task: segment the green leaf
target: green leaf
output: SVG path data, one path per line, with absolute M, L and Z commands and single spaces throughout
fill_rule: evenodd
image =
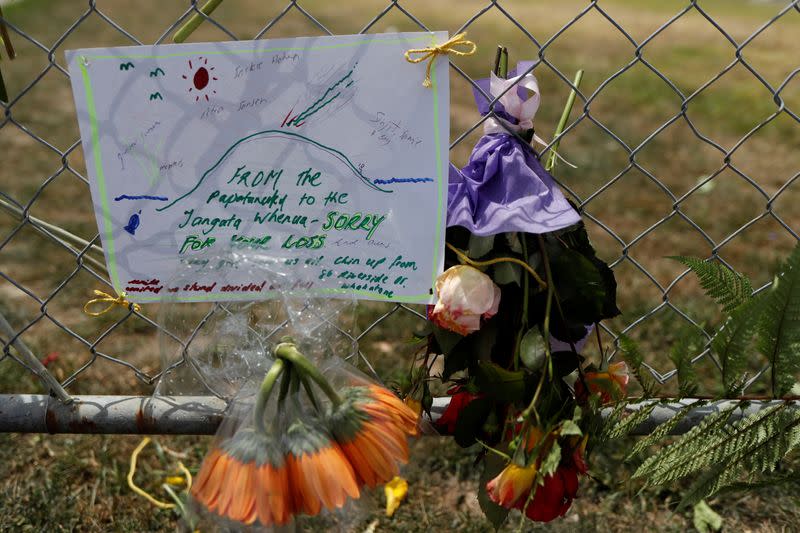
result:
M 684 398 L 694 396 L 698 388 L 697 378 L 694 366 L 691 361 L 693 354 L 697 351 L 698 347 L 697 339 L 695 336 L 697 332 L 694 326 L 689 326 L 679 332 L 679 336 L 676 342 L 670 351 L 670 358 L 676 368 L 679 387 L 679 396 Z
M 528 330 L 523 337 L 520 344 L 520 358 L 525 367 L 533 371 L 539 370 L 545 362 L 546 350 L 545 342 L 538 328 L 535 327 Z
M 545 477 L 555 472 L 561 460 L 561 448 L 557 441 L 554 440 L 551 447 L 541 463 L 539 470 L 540 475 L 536 477 L 542 485 L 544 477 Z
M 479 236 L 474 234 L 470 234 L 468 254 L 471 259 L 478 259 L 484 256 L 493 249 L 495 237 L 494 235 L 484 236 Z
M 461 349 L 452 351 L 444 356 L 444 367 L 442 373 L 442 378 L 445 380 L 449 379 L 454 373 L 467 369 L 472 363 L 471 351 L 465 349 Z
M 521 287 L 522 279 L 522 267 L 517 264 L 513 264 L 509 262 L 505 262 L 494 264 L 493 277 L 494 282 L 499 285 L 505 285 L 514 283 Z
M 631 373 L 635 376 L 641 387 L 645 398 L 653 396 L 657 388 L 652 378 L 648 375 L 648 371 L 643 368 L 644 362 L 643 357 L 636 343 L 631 339 L 624 335 L 620 335 L 618 342 L 623 358 L 628 365 Z
M 739 425 L 748 426 L 749 435 L 735 443 L 725 445 L 734 449 L 733 453 L 719 460 L 707 471 L 698 477 L 686 493 L 679 505 L 679 509 L 692 505 L 700 500 L 711 496 L 729 487 L 753 484 L 759 473 L 773 472 L 780 461 L 800 444 L 800 414 L 791 409 L 779 409 L 771 411 L 768 416 L 759 418 L 758 425 L 744 424 L 744 419 Z
M 496 530 L 502 526 L 509 514 L 510 510 L 495 503 L 489 499 L 486 489 L 486 484 L 500 473 L 506 465 L 505 459 L 493 453 L 487 453 L 483 461 L 483 467 L 478 488 L 478 499 L 480 507 L 486 517 Z
M 637 409 L 623 418 L 619 419 L 615 424 L 604 427 L 603 434 L 603 438 L 608 440 L 620 438 L 626 436 L 643 422 L 648 419 L 653 410 L 657 407 L 658 402 L 652 402 Z M 628 407 L 626 405 L 623 410 Z
M 433 404 L 433 398 L 430 390 L 429 383 L 426 379 L 423 383 L 423 391 L 421 399 L 421 406 L 425 413 L 426 413 L 430 416 L 431 409 Z
M 582 432 L 579 426 L 573 421 L 568 419 L 561 422 L 561 427 L 559 433 L 562 436 L 570 436 L 572 435 L 577 436 L 581 436 Z
M 752 355 L 750 350 L 751 342 L 759 323 L 759 319 L 764 300 L 763 293 L 737 306 L 720 329 L 711 344 L 712 351 L 718 356 L 722 367 L 722 374 L 726 395 L 730 395 L 742 378 Z
M 652 486 L 669 482 L 686 477 L 696 477 L 705 468 L 712 469 L 700 476 L 685 498 L 684 506 L 709 496 L 727 484 L 739 480 L 738 471 L 757 472 L 774 469 L 774 465 L 800 442 L 800 414 L 787 408 L 787 404 L 781 403 L 761 410 L 737 422 L 728 428 L 721 424 L 706 427 L 705 431 L 687 433 L 684 438 L 657 454 L 653 463 L 646 461 L 633 477 L 642 477 L 639 472 L 644 469 L 649 471 L 646 477 L 646 486 Z
M 639 440 L 624 460 L 628 461 L 645 451 L 648 447 L 657 443 L 667 436 L 691 411 L 706 404 L 705 400 L 699 400 L 685 406 L 665 422 L 659 425 L 647 436 Z
M 604 315 L 603 309 L 607 294 L 603 278 L 594 264 L 588 259 L 576 251 L 563 248 L 560 252 L 550 257 L 551 268 L 563 310 L 565 315 L 578 322 L 587 324 L 596 322 L 608 317 Z
M 637 469 L 631 478 L 645 478 L 647 485 L 658 485 L 654 478 L 664 472 L 668 472 L 682 457 L 691 456 L 696 448 L 702 444 L 708 435 L 715 434 L 718 429 L 726 424 L 732 413 L 740 407 L 738 403 L 723 410 L 709 415 L 682 436 L 679 440 L 648 457 Z
M 760 352 L 766 356 L 771 365 L 771 382 L 773 396 L 780 397 L 789 393 L 795 383 L 797 374 L 800 369 L 800 243 L 794 250 L 784 265 L 781 272 L 775 279 L 772 286 L 766 295 L 760 323 L 758 327 L 758 347 Z
M 753 290 L 750 280 L 744 275 L 734 271 L 718 261 L 706 261 L 698 258 L 679 256 L 672 256 L 668 258 L 678 261 L 691 269 L 697 276 L 706 294 L 722 307 L 723 312 L 729 313 L 752 297 Z
M 705 501 L 702 500 L 693 506 L 693 524 L 699 533 L 713 533 L 721 531 L 723 522 L 721 516 L 711 509 Z
M 612 271 L 605 262 L 598 257 L 590 241 L 584 225 L 581 221 L 575 228 L 565 232 L 562 239 L 569 243 L 570 247 L 580 253 L 594 265 L 601 278 L 604 290 L 604 298 L 602 302 L 601 311 L 602 319 L 612 318 L 620 314 L 616 304 L 616 291 L 617 285 L 615 277 Z M 587 324 L 601 321 L 600 317 L 599 319 L 582 321 Z
M 504 234 L 509 247 L 514 253 L 522 254 L 523 250 L 521 241 L 520 236 L 518 232 L 509 232 Z
M 479 362 L 475 371 L 476 383 L 481 391 L 492 397 L 504 402 L 514 402 L 521 401 L 525 396 L 525 373 L 522 371 L 512 371 L 504 369 L 493 363 Z
M 482 397 L 473 400 L 464 407 L 459 414 L 454 431 L 454 439 L 457 444 L 462 447 L 468 447 L 475 444 L 476 440 L 481 434 L 484 423 L 489 415 L 493 406 L 493 401 L 487 397 Z
M 464 337 L 459 334 L 435 325 L 433 325 L 433 331 L 434 337 L 443 355 L 448 355 Z

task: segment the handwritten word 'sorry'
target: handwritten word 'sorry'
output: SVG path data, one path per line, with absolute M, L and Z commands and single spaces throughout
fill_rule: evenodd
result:
M 436 58 L 432 70 L 433 88 L 423 88 L 424 66 L 405 62 L 404 51 L 447 40 L 445 32 L 345 36 L 73 50 L 67 56 L 94 206 L 111 281 L 118 292 L 125 291 L 131 301 L 143 303 L 169 298 L 186 301 L 262 300 L 288 289 L 312 296 L 344 296 L 397 302 L 432 303 L 435 279 L 442 268 L 446 206 L 449 117 L 447 58 Z

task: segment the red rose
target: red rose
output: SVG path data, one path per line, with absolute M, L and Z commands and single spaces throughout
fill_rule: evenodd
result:
M 442 433 L 448 435 L 454 434 L 457 421 L 461 411 L 464 407 L 475 399 L 481 397 L 481 395 L 468 392 L 462 386 L 458 385 L 447 391 L 451 398 L 449 404 L 440 417 L 434 422 L 434 426 Z

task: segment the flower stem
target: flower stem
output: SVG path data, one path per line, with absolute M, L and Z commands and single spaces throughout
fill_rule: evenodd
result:
M 321 410 L 318 402 L 311 386 L 311 384 L 305 374 L 300 374 L 300 380 L 307 395 L 311 403 L 315 410 L 319 413 Z
M 573 81 L 573 87 L 571 90 L 554 134 L 554 143 L 550 150 L 547 161 L 544 168 L 550 173 L 555 166 L 557 157 L 557 152 L 560 142 L 559 138 L 566 126 L 566 123 L 572 110 L 576 96 L 576 91 L 579 87 L 583 76 L 584 70 L 578 70 Z
M 342 400 L 330 384 L 313 364 L 299 352 L 295 344 L 288 342 L 282 342 L 276 347 L 275 352 L 276 358 L 281 359 L 291 364 L 302 375 L 313 380 L 316 385 L 322 390 L 335 406 L 339 406 L 342 402 Z
M 276 359 L 267 373 L 261 385 L 254 410 L 254 422 L 257 429 L 261 434 L 266 434 L 266 429 L 264 417 L 265 409 L 270 396 L 276 382 L 284 370 L 285 362 L 281 359 Z
M 177 31 L 173 37 L 173 42 L 178 43 L 183 43 L 206 19 L 222 2 L 222 0 L 208 0 L 199 10 L 195 12 L 185 24 Z
M 514 371 L 519 370 L 520 353 L 521 341 L 527 329 L 528 323 L 529 293 L 529 281 L 526 275 L 523 279 L 523 306 L 520 327 L 518 332 L 514 354 L 513 367 Z M 526 235 L 523 233 L 520 240 L 523 254 L 523 258 L 527 261 L 528 257 L 526 239 Z
M 476 261 L 470 258 L 463 252 L 449 243 L 445 243 L 447 247 L 456 254 L 459 259 L 464 263 L 476 267 L 484 267 L 499 263 L 508 262 L 520 265 L 536 280 L 542 289 L 547 288 L 547 285 L 535 271 L 525 262 L 519 259 L 510 257 L 505 257 L 497 258 L 486 261 Z
M 487 450 L 505 459 L 506 461 L 511 462 L 512 458 L 507 454 L 497 449 L 490 446 L 479 439 L 475 441 Z

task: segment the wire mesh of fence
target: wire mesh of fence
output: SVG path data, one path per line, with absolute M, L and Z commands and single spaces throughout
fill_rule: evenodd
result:
M 23 2 L 5 7 L 3 42 L 15 46 L 17 58 L 9 61 L 10 48 L 0 50 L 8 101 L 0 102 L 0 338 L 0 393 L 50 393 L 63 402 L 75 394 L 148 394 L 161 374 L 161 342 L 187 349 L 193 339 L 165 330 L 154 307 L 118 309 L 94 319 L 80 310 L 94 288 L 111 292 L 93 214 L 63 54 L 66 48 L 166 42 L 187 19 L 198 14 L 205 22 L 191 39 L 220 40 L 416 30 L 466 31 L 482 50 L 476 57 L 452 59 L 451 156 L 456 164 L 465 160 L 486 119 L 470 107 L 475 78 L 486 76 L 496 44 L 508 45 L 514 58 L 530 60 L 545 97 L 536 132 L 549 143 L 536 148 L 546 158 L 557 141 L 570 165 L 561 162 L 554 173 L 566 193 L 579 208 L 600 254 L 617 272 L 623 316 L 601 326 L 607 345 L 623 334 L 637 338 L 650 350 L 646 367 L 661 384 L 675 378 L 666 350 L 677 329 L 689 328 L 698 336 L 697 367 L 713 373 L 720 365 L 707 348 L 715 332 L 706 325 L 707 309 L 688 271 L 662 256 L 694 254 L 750 273 L 760 288 L 767 286 L 774 261 L 797 242 L 800 212 L 793 208 L 800 169 L 796 148 L 800 135 L 796 33 L 800 25 L 800 2 L 737 3 L 735 9 L 715 2 L 673 1 L 642 10 L 623 1 L 543 2 L 473 0 L 432 5 L 416 0 L 362 0 L 337 5 L 298 0 L 275 6 L 226 4 L 208 16 L 196 0 L 147 7 L 124 2 L 72 0 L 43 8 Z M 371 304 L 360 315 L 360 364 L 372 372 L 378 358 L 387 358 L 426 312 L 420 306 Z M 571 89 L 578 93 L 575 109 L 558 139 L 547 135 Z M 747 386 L 755 389 L 768 366 L 754 359 Z M 577 67 L 586 70 L 586 82 L 575 88 L 572 79 Z M 208 313 L 226 312 L 222 303 L 208 309 Z

